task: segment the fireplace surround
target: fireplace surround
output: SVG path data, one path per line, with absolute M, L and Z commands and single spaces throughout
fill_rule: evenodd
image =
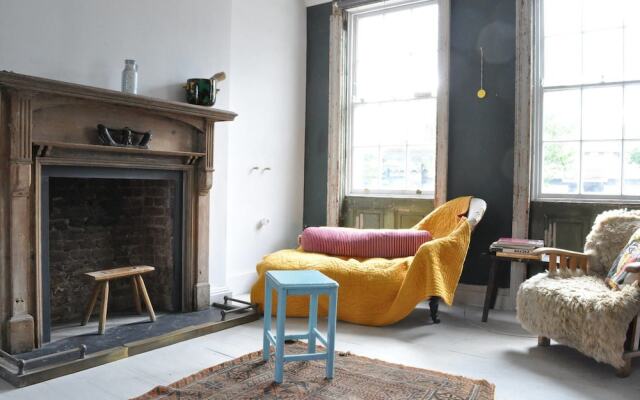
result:
M 236 114 L 226 111 L 33 77 L 0 71 L 0 181 L 3 189 L 0 193 L 0 340 L 3 349 L 13 354 L 32 350 L 45 342 L 48 310 L 46 264 L 50 262 L 49 240 L 43 240 L 43 232 L 48 232 L 50 211 L 47 204 L 43 206 L 43 190 L 52 190 L 42 186 L 53 179 L 74 178 L 125 180 L 151 180 L 172 182 L 177 199 L 179 233 L 174 229 L 172 241 L 180 243 L 171 251 L 172 265 L 179 265 L 175 282 L 179 281 L 178 300 L 171 303 L 183 311 L 202 310 L 209 307 L 209 248 L 210 190 L 212 186 L 214 129 L 217 122 L 234 120 Z M 142 132 L 151 131 L 153 136 L 148 149 L 104 146 L 99 144 L 97 124 Z M 75 299 L 83 304 L 88 299 Z M 71 247 L 60 251 L 74 251 Z

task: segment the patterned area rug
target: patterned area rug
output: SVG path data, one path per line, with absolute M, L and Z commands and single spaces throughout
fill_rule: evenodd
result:
M 484 380 L 475 380 L 428 370 L 408 367 L 345 353 L 337 353 L 335 364 L 335 376 L 333 380 L 325 380 L 325 361 L 314 361 L 294 362 L 285 364 L 284 382 L 278 385 L 273 382 L 274 373 L 273 356 L 269 362 L 262 361 L 262 352 L 258 351 L 206 369 L 167 386 L 158 386 L 146 394 L 136 398 L 136 400 L 161 399 L 329 399 L 360 399 L 373 400 L 377 399 L 430 400 L 487 400 L 494 399 L 494 385 Z M 299 342 L 286 345 L 286 354 L 306 352 L 306 344 Z

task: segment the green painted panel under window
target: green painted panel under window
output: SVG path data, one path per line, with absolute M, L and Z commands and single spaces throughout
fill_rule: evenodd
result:
M 410 228 L 413 226 L 425 216 L 434 209 L 433 199 L 397 198 L 355 197 L 350 196 L 345 198 L 343 205 L 341 220 L 343 226 L 354 227 L 369 229 L 399 229 Z

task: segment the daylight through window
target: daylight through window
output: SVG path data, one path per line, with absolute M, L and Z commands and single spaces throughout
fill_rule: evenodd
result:
M 535 135 L 534 160 L 536 177 L 534 191 L 537 198 L 617 199 L 640 195 L 640 0 L 538 0 L 536 11 L 534 131 Z
M 349 41 L 347 124 L 348 189 L 350 194 L 415 195 L 433 196 L 435 183 L 436 124 L 438 79 L 438 7 L 436 1 L 422 1 L 408 4 L 357 10 L 349 13 L 348 35 Z

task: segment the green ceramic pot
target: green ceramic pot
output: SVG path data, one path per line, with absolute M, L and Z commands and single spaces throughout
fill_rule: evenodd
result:
M 187 102 L 191 104 L 205 106 L 213 106 L 216 100 L 216 96 L 219 89 L 217 89 L 217 80 L 210 78 L 193 78 L 188 80 L 185 86 Z

